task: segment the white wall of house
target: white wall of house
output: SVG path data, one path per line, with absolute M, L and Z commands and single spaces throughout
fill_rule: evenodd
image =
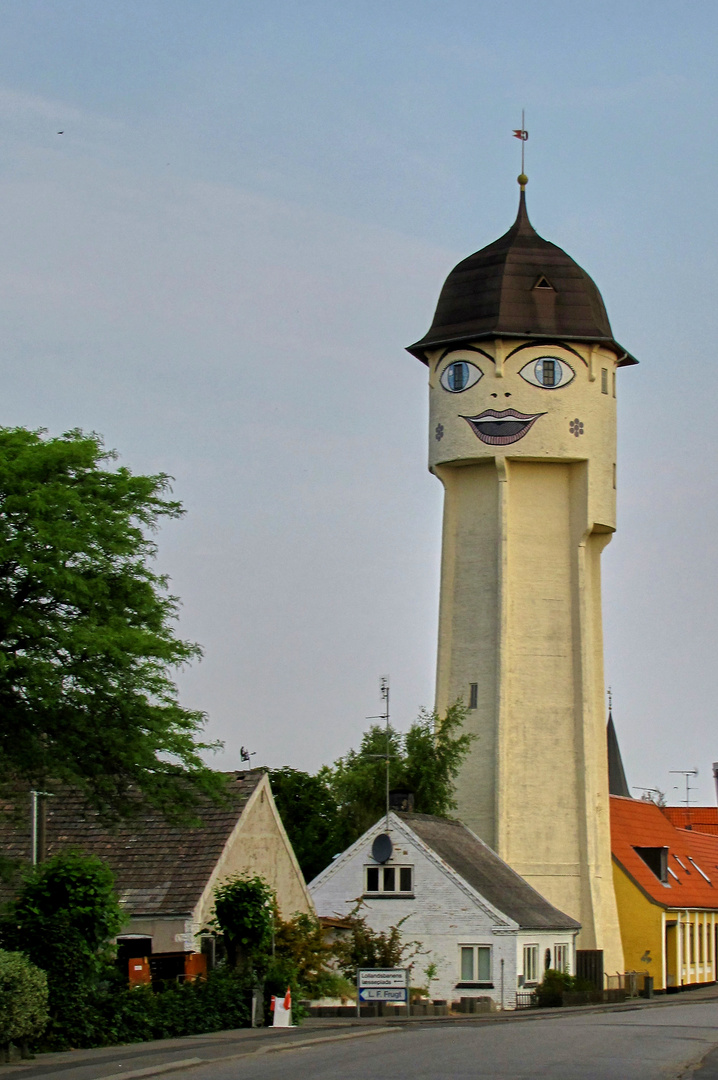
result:
M 519 989 L 525 986 L 529 989 L 536 986 L 541 980 L 546 967 L 547 951 L 550 956 L 549 966 L 554 969 L 563 970 L 570 974 L 575 974 L 575 953 L 577 932 L 554 930 L 532 930 L 520 929 L 516 939 L 516 961 Z
M 421 952 L 413 958 L 411 984 L 415 986 L 426 985 L 425 968 L 431 960 L 437 965 L 437 974 L 430 987 L 430 996 L 434 999 L 457 1000 L 461 997 L 489 996 L 500 1006 L 507 1008 L 514 1008 L 517 983 L 517 924 L 483 900 L 406 827 L 399 819 L 392 817 L 390 832 L 394 846 L 392 857 L 385 865 L 399 871 L 401 867 L 412 868 L 412 894 L 376 895 L 370 898 L 366 895 L 366 868 L 378 866 L 371 856 L 372 840 L 386 828 L 383 820 L 313 881 L 309 886 L 318 915 L 347 915 L 361 901 L 360 912 L 374 930 L 385 931 L 402 921 L 401 934 L 405 942 L 419 942 Z M 461 979 L 462 949 L 473 949 L 473 979 Z M 479 979 L 477 968 L 480 960 L 484 976 L 487 953 L 478 954 L 478 948 L 490 950 L 489 979 Z M 468 964 L 468 954 L 464 954 L 464 964 Z

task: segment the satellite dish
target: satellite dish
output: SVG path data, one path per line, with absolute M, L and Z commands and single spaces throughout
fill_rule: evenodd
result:
M 386 833 L 381 833 L 374 839 L 372 847 L 372 857 L 379 863 L 386 863 L 392 854 L 393 848 L 392 842 L 390 836 Z

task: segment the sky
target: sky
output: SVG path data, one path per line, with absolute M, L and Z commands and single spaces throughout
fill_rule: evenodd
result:
M 506 232 L 516 213 L 520 146 L 511 136 L 526 108 L 528 203 L 533 226 L 587 269 L 602 291 L 616 338 L 641 362 L 619 372 L 618 531 L 603 557 L 606 673 L 629 784 L 658 788 L 674 803 L 686 797 L 683 777 L 671 771 L 698 769 L 693 800 L 716 802 L 710 764 L 717 759 L 718 643 L 718 372 L 715 319 L 718 279 L 716 95 L 718 6 L 714 3 L 413 0 L 337 2 L 266 0 L 0 0 L 0 425 L 96 430 L 134 472 L 169 472 L 187 516 L 160 531 L 158 564 L 183 602 L 179 633 L 202 644 L 205 659 L 179 677 L 183 703 L 208 712 L 208 734 L 225 742 L 217 767 L 240 768 L 240 746 L 250 749 L 253 763 L 315 770 L 358 744 L 369 717 L 380 712 L 379 677 L 390 676 L 392 721 L 402 731 L 434 699 L 442 488 L 428 472 L 426 369 L 403 350 L 428 330 L 441 285 L 454 263 Z

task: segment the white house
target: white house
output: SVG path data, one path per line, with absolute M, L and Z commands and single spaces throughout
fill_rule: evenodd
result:
M 426 984 L 424 970 L 432 960 L 438 968 L 430 989 L 432 999 L 454 1001 L 462 997 L 490 996 L 500 1008 L 515 1008 L 517 990 L 538 983 L 546 966 L 575 972 L 575 941 L 581 925 L 552 906 L 461 822 L 422 814 L 390 813 L 388 832 L 392 845 L 373 842 L 388 830 L 385 816 L 308 885 L 318 916 L 344 916 L 361 903 L 360 911 L 374 931 L 385 931 L 405 919 L 400 928 L 404 940 L 421 942 L 423 952 L 414 959 L 413 985 Z

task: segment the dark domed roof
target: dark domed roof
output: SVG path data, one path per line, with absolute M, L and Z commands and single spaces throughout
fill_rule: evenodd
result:
M 441 293 L 431 329 L 424 337 L 407 350 L 425 362 L 425 350 L 440 346 L 459 346 L 476 340 L 503 337 L 529 338 L 550 341 L 564 340 L 606 345 L 618 354 L 620 366 L 638 363 L 614 339 L 600 291 L 588 274 L 560 248 L 539 236 L 530 223 L 526 208 L 525 193 L 522 189 L 517 219 L 510 230 L 496 241 L 459 263 L 448 276 Z

